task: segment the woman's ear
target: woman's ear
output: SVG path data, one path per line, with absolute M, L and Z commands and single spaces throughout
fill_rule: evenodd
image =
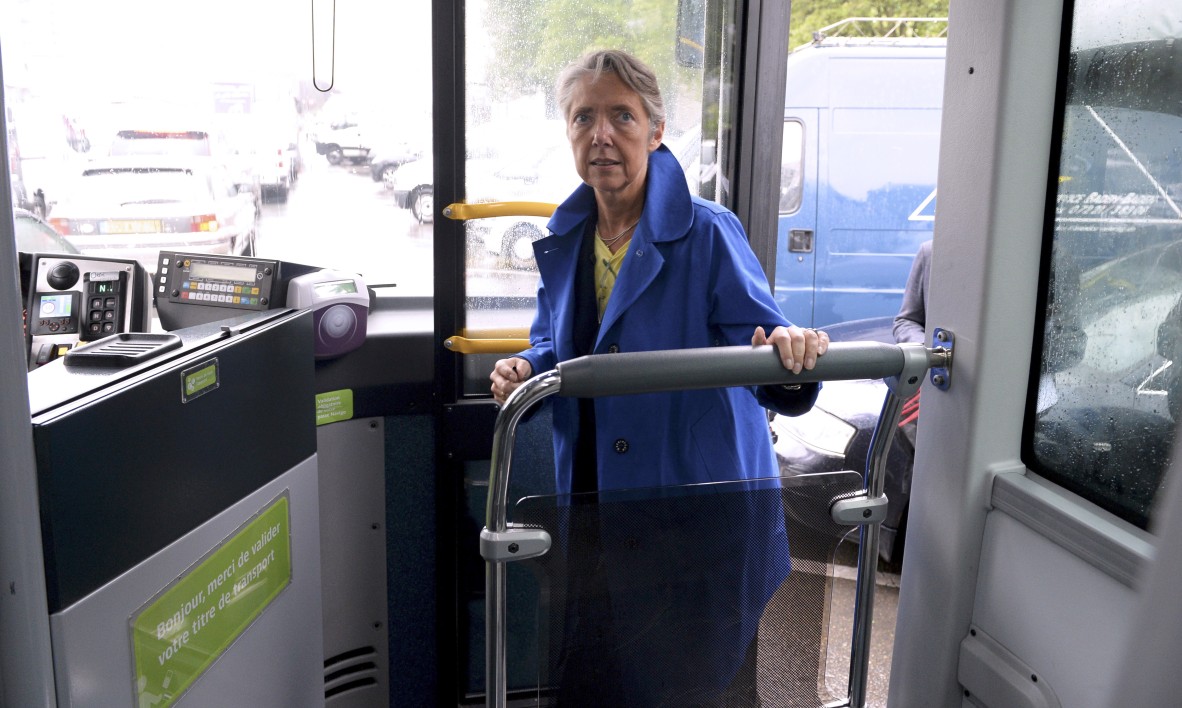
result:
M 655 151 L 660 145 L 662 141 L 665 124 L 663 120 L 656 125 L 650 138 L 650 143 L 648 147 L 649 152 Z

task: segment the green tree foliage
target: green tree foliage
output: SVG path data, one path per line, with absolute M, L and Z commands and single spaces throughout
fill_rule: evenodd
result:
M 791 5 L 790 30 L 790 48 L 795 48 L 812 41 L 813 32 L 848 18 L 859 17 L 913 17 L 917 18 L 938 17 L 947 18 L 949 0 L 845 0 L 838 2 L 831 0 L 794 0 Z M 920 25 L 915 28 L 915 34 L 924 34 L 927 29 Z M 941 32 L 945 28 L 941 24 L 935 32 Z
M 543 91 L 552 94 L 554 79 L 563 66 L 587 51 L 602 48 L 624 48 L 634 53 L 657 69 L 673 65 L 672 57 L 675 47 L 677 0 L 488 0 L 485 28 L 493 42 L 494 58 L 487 78 L 494 95 L 510 97 Z M 791 7 L 790 48 L 810 42 L 814 31 L 850 17 L 947 17 L 948 0 L 793 0 Z M 662 77 L 663 84 L 677 77 Z M 921 26 L 913 32 L 922 33 L 927 31 Z M 941 24 L 935 31 L 944 31 Z
M 488 79 L 492 90 L 499 95 L 509 96 L 541 92 L 552 93 L 554 80 L 562 68 L 587 51 L 605 48 L 624 48 L 655 67 L 670 65 L 674 49 L 675 1 L 664 0 L 489 0 L 486 28 L 493 41 L 494 58 Z

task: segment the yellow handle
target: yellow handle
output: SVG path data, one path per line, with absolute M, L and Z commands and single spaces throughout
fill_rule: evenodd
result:
M 453 336 L 444 341 L 444 346 L 451 351 L 463 354 L 515 354 L 530 348 L 529 340 L 524 338 L 499 338 L 477 339 L 458 336 Z
M 518 202 L 455 203 L 449 205 L 442 211 L 445 217 L 455 220 L 465 220 L 489 218 L 508 216 L 523 216 L 550 217 L 557 206 L 551 203 L 522 201 Z

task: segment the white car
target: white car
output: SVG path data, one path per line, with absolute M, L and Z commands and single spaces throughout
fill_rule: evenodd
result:
M 387 178 L 382 181 L 392 193 L 397 206 L 404 209 L 410 209 L 415 219 L 421 223 L 431 223 L 434 217 L 433 202 L 433 159 L 429 156 L 404 163 Z
M 99 159 L 87 166 L 55 207 L 49 222 L 84 254 L 137 260 L 150 272 L 155 272 L 160 250 L 176 250 L 254 256 L 259 214 L 252 189 L 236 186 L 224 166 L 208 158 L 182 158 L 146 155 Z
M 220 165 L 238 190 L 249 191 L 254 195 L 256 209 L 261 209 L 262 189 L 253 156 L 230 139 L 224 129 L 208 126 L 204 120 L 187 120 L 158 116 L 132 122 L 138 127 L 116 131 L 106 151 L 110 157 L 159 156 L 207 158 L 211 162 Z
M 567 145 L 553 145 L 530 156 L 517 152 L 508 157 L 468 159 L 466 166 L 469 202 L 522 201 L 558 204 L 580 183 Z M 475 222 L 471 231 L 482 239 L 487 252 L 502 257 L 509 267 L 526 269 L 534 267 L 533 242 L 547 235 L 545 217 L 510 217 L 506 216 Z M 398 207 L 409 209 L 419 222 L 431 222 L 434 216 L 432 159 L 427 157 L 401 165 L 393 174 L 389 183 Z

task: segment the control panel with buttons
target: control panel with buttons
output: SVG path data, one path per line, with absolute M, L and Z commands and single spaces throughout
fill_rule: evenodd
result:
M 29 348 L 29 368 L 34 369 L 61 357 L 79 343 L 95 341 L 116 334 L 147 331 L 150 320 L 150 303 L 148 299 L 148 275 L 142 266 L 134 260 L 96 258 L 82 255 L 34 254 L 27 305 L 27 337 Z
M 159 255 L 154 286 L 154 295 L 162 325 L 166 331 L 203 322 L 233 317 L 236 311 L 258 311 L 271 309 L 282 304 L 274 302 L 273 290 L 277 281 L 278 262 L 259 258 L 161 251 Z

